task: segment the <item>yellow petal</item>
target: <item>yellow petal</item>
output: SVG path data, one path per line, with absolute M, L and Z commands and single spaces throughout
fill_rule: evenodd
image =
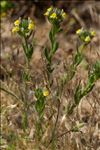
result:
M 96 35 L 96 32 L 95 31 L 91 31 L 91 35 L 94 36 Z
M 57 15 L 58 14 L 54 13 L 52 14 L 51 14 L 50 18 L 53 19 L 57 19 Z
M 85 42 L 90 42 L 91 41 L 90 36 L 88 36 L 85 38 Z
M 65 12 L 63 12 L 62 15 L 63 18 L 67 18 L 65 17 L 67 16 Z
M 51 7 L 47 9 L 47 12 L 49 12 L 54 8 L 52 7 Z
M 50 14 L 47 12 L 43 14 L 46 16 L 48 16 Z
M 43 94 L 46 98 L 49 94 L 49 91 L 48 90 L 44 90 L 43 93 Z
M 82 30 L 80 29 L 79 28 L 76 32 L 76 34 L 80 34 Z
M 13 28 L 12 31 L 14 33 L 18 32 L 19 30 L 19 26 L 18 28 L 17 26 Z
M 19 26 L 20 22 L 19 18 L 18 21 L 17 19 L 14 23 L 15 26 Z
M 28 28 L 29 30 L 33 30 L 34 28 L 34 24 L 33 23 L 29 23 Z

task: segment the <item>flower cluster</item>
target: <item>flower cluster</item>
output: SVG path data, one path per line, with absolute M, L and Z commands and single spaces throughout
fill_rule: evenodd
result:
M 14 22 L 14 26 L 12 30 L 13 33 L 18 33 L 22 36 L 27 36 L 25 37 L 29 36 L 34 29 L 35 28 L 35 24 L 34 24 L 33 20 L 29 19 L 31 18 L 21 20 L 21 18 L 20 18 Z
M 49 21 L 55 23 L 59 23 L 63 21 L 66 17 L 66 14 L 63 9 L 61 10 L 57 8 L 55 8 L 51 6 L 51 7 L 47 9 L 46 13 L 44 15 L 48 17 Z
M 89 31 L 85 30 L 82 28 L 83 29 L 78 29 L 76 32 L 76 33 L 82 41 L 86 43 L 86 44 L 90 43 L 92 38 L 96 35 L 96 32 L 94 31 Z

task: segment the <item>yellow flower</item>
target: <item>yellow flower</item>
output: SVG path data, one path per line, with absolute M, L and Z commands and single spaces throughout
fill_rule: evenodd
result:
M 90 42 L 91 41 L 90 36 L 88 36 L 85 38 L 85 42 Z
M 53 19 L 57 19 L 57 15 L 58 14 L 54 13 L 52 14 L 51 14 L 50 18 Z
M 52 11 L 53 7 L 48 8 L 47 11 L 43 14 L 46 16 L 48 16 L 51 11 Z
M 91 31 L 91 36 L 95 36 L 96 34 L 96 32 L 95 31 Z
M 14 23 L 15 26 L 19 26 L 20 22 L 19 18 L 18 21 L 17 19 Z
M 43 14 L 46 16 L 48 16 L 50 14 L 47 12 Z
M 43 91 L 43 95 L 46 97 L 49 95 L 49 91 L 46 89 Z
M 13 27 L 12 32 L 15 33 L 19 31 L 19 27 L 17 26 L 15 27 Z
M 48 12 L 52 11 L 53 7 L 51 5 L 51 7 L 47 9 L 47 13 Z
M 67 16 L 65 12 L 62 13 L 62 18 L 66 18 L 66 16 Z
M 30 24 L 29 22 L 28 28 L 29 30 L 33 30 L 34 28 L 34 23 L 32 21 Z
M 78 34 L 80 34 L 82 30 L 80 29 L 79 28 L 76 32 L 76 34 L 80 35 Z

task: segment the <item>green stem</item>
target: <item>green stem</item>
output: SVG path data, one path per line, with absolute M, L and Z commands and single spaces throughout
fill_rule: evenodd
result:
M 26 38 L 24 37 L 25 49 L 24 48 L 25 53 L 26 61 L 27 68 L 29 68 L 29 59 L 28 59 L 26 54 L 28 50 L 28 42 Z
M 81 53 L 86 46 L 86 44 L 82 44 L 78 49 L 79 52 Z

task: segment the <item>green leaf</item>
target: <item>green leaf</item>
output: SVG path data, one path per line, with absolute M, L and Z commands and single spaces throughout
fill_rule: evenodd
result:
M 74 100 L 75 104 L 74 104 L 71 106 L 70 106 L 68 110 L 69 114 L 71 114 L 76 106 L 81 102 L 79 101 L 83 98 L 82 97 L 86 96 L 89 92 L 91 92 L 94 86 L 95 86 L 95 82 L 100 78 L 100 61 L 98 61 L 94 64 L 93 68 L 92 73 L 90 73 L 87 84 L 86 85 L 84 89 L 82 91 L 82 87 L 80 83 L 79 84 L 76 89 L 74 96 Z
M 79 123 L 79 124 L 74 126 L 71 131 L 74 132 L 79 132 L 82 127 L 84 127 L 84 123 Z
M 92 73 L 89 75 L 88 84 L 93 84 L 94 83 L 96 78 L 94 73 Z
M 36 109 L 38 113 L 40 118 L 43 116 L 43 111 L 45 107 L 44 100 L 45 99 L 40 99 L 42 100 L 37 100 L 35 106 Z
M 58 49 L 59 43 L 55 41 L 53 45 L 52 53 L 54 54 L 57 50 Z
M 63 31 L 63 29 L 61 28 L 59 28 L 58 31 L 59 32 Z
M 78 51 L 75 56 L 74 61 L 73 65 L 74 64 L 77 66 L 80 64 L 83 59 L 83 57 L 82 53 L 81 53 Z
M 49 31 L 49 36 L 51 43 L 53 43 L 53 39 L 52 28 L 50 32 Z
M 28 25 L 28 20 L 27 19 L 23 19 L 20 26 L 24 28 L 25 29 L 27 29 Z
M 74 76 L 76 72 L 76 68 L 77 69 L 75 65 L 72 64 L 70 67 L 70 69 L 68 75 L 68 81 L 70 81 Z
M 99 78 L 100 80 L 100 61 L 97 61 L 93 66 L 93 70 L 92 71 L 89 75 L 87 84 L 83 92 L 83 96 L 87 95 L 93 88 L 95 84 L 95 83 Z
M 40 119 L 43 115 L 43 113 L 45 106 L 45 97 L 44 97 L 42 89 L 38 88 L 37 90 L 36 88 L 35 95 L 37 99 L 35 106 L 36 110 L 38 112 Z
M 76 106 L 75 104 L 71 104 L 73 105 L 69 104 L 67 108 L 67 112 L 70 116 L 72 114 L 74 109 Z
M 26 55 L 26 48 L 27 50 L 26 44 L 25 46 L 23 42 L 22 45 L 25 55 Z
M 15 150 L 16 146 L 12 144 L 9 144 L 6 150 Z
M 82 97 L 86 95 L 90 92 L 91 92 L 94 86 L 95 86 L 95 82 L 91 83 L 88 81 L 88 82 L 82 93 Z
M 100 61 L 96 61 L 96 62 L 93 67 L 94 73 L 96 77 L 96 80 L 100 79 Z
M 44 51 L 45 56 L 49 63 L 51 62 L 50 55 L 49 57 L 49 52 L 47 48 L 45 48 Z
M 22 43 L 24 51 L 27 58 L 29 61 L 31 59 L 33 52 L 33 48 L 32 44 L 28 44 L 27 46 L 23 44 Z
M 22 116 L 22 126 L 24 131 L 27 129 L 28 125 L 28 119 L 27 112 L 24 112 Z
M 30 75 L 27 71 L 25 73 L 25 70 L 22 74 L 22 80 L 26 81 L 30 81 L 31 80 L 31 76 Z
M 78 105 L 82 97 L 82 88 L 80 82 L 76 89 L 74 96 L 74 100 L 76 105 Z
M 54 69 L 54 66 L 53 68 L 49 62 L 47 65 L 47 71 L 48 69 L 49 73 L 52 73 Z
M 39 98 L 43 97 L 43 93 L 41 88 L 37 88 L 35 92 L 35 95 L 37 99 L 41 99 Z
M 89 81 L 87 81 L 91 84 L 93 84 L 96 80 L 100 79 L 100 61 L 97 61 L 93 66 L 93 68 L 90 74 L 89 75 Z
M 28 44 L 28 47 L 27 56 L 29 60 L 31 59 L 33 52 L 33 48 L 32 44 Z

